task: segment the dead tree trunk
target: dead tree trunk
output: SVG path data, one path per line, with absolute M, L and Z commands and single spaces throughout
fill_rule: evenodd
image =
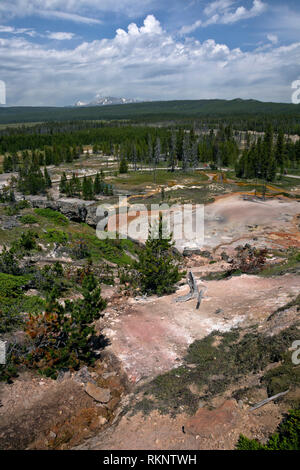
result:
M 287 391 L 279 393 L 258 403 L 254 405 L 254 406 L 250 408 L 250 411 L 253 411 L 259 408 L 276 399 L 287 394 L 289 391 L 288 389 Z
M 199 309 L 206 288 L 201 289 L 200 293 L 194 276 L 191 270 L 188 274 L 187 280 L 190 290 L 190 292 L 186 295 L 175 299 L 175 302 L 185 302 L 195 298 L 197 298 L 197 304 L 196 309 Z

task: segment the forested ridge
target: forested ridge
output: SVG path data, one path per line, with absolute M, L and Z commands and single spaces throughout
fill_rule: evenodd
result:
M 299 129 L 300 105 L 284 103 L 268 103 L 252 100 L 234 99 L 236 100 L 187 100 L 146 102 L 133 104 L 89 107 L 6 107 L 0 108 L 0 124 L 54 121 L 87 120 L 122 120 L 126 119 L 136 121 L 144 120 L 149 121 L 188 119 L 206 118 L 232 118 L 236 120 L 253 120 L 253 125 L 258 125 L 272 116 L 275 121 L 279 119 L 283 122 L 288 122 L 290 126 L 297 125 Z

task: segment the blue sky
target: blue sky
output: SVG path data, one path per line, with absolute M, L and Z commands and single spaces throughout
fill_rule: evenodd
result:
M 252 98 L 264 101 L 291 102 L 291 83 L 300 78 L 300 2 L 296 0 L 139 0 L 28 0 L 0 0 L 0 80 L 5 81 L 7 90 L 7 105 L 69 105 L 78 100 L 90 101 L 97 95 L 135 98 L 149 100 L 221 98 Z

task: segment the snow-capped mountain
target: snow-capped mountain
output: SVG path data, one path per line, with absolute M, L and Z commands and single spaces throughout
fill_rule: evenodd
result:
M 101 106 L 114 105 L 127 104 L 134 103 L 138 103 L 139 101 L 135 99 L 124 98 L 108 97 L 102 97 L 98 94 L 95 99 L 96 100 L 94 100 L 90 102 L 84 102 L 80 100 L 75 103 L 76 108 L 77 107 L 90 106 Z

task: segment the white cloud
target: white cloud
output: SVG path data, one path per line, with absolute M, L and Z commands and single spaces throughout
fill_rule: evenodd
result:
M 217 0 L 205 6 L 204 13 L 208 18 L 204 21 L 204 20 L 199 19 L 190 25 L 185 25 L 180 29 L 179 34 L 184 35 L 191 33 L 201 26 L 204 27 L 215 24 L 232 24 L 242 20 L 249 19 L 258 16 L 266 11 L 267 5 L 260 0 L 253 0 L 253 6 L 248 10 L 243 5 L 235 9 L 231 9 L 236 2 L 236 0 Z
M 272 44 L 278 44 L 278 36 L 274 34 L 269 34 L 268 33 L 267 38 Z
M 226 10 L 222 16 L 220 16 L 219 22 L 225 24 L 229 24 L 234 23 L 238 21 L 255 17 L 265 12 L 268 6 L 260 0 L 254 0 L 252 8 L 248 10 L 242 6 L 239 7 L 233 12 Z
M 52 10 L 39 10 L 35 12 L 39 16 L 47 18 L 52 18 L 61 20 L 65 20 L 77 23 L 90 24 L 101 24 L 102 22 L 101 20 L 80 15 L 74 13 L 70 13 Z
M 153 15 L 148 15 L 141 27 L 132 22 L 127 29 L 118 29 L 114 38 L 84 42 L 74 48 L 70 47 L 62 49 L 34 43 L 23 37 L 0 38 L 1 79 L 5 81 L 7 86 L 7 105 L 68 105 L 79 99 L 87 101 L 95 95 L 100 88 L 103 95 L 124 96 L 147 99 L 248 98 L 254 98 L 266 101 L 289 101 L 291 93 L 290 84 L 299 77 L 300 49 L 300 42 L 283 47 L 274 46 L 266 50 L 242 52 L 239 48 L 231 49 L 225 44 L 217 43 L 212 39 L 201 42 L 191 38 L 179 40 L 164 31 L 159 22 Z
M 204 12 L 207 16 L 211 16 L 211 15 L 216 13 L 217 12 L 221 12 L 228 9 L 230 7 L 235 3 L 235 0 L 217 0 L 213 2 L 211 2 L 205 7 Z
M 1 0 L 0 5 L 0 19 L 5 20 L 16 17 L 23 17 L 31 15 L 35 15 L 43 17 L 49 17 L 76 22 L 78 23 L 97 24 L 101 22 L 101 15 L 105 12 L 110 12 L 123 13 L 129 16 L 136 16 L 137 9 L 141 15 L 152 5 L 159 4 L 159 0 L 143 0 L 143 3 L 136 0 L 120 0 L 113 2 L 110 0 L 12 0 Z
M 0 25 L 0 33 L 19 34 L 24 34 L 28 35 L 32 37 L 36 34 L 35 31 L 28 28 L 16 28 L 11 26 L 5 25 Z
M 50 39 L 59 40 L 59 41 L 66 40 L 71 40 L 74 36 L 74 34 L 73 33 L 65 32 L 51 32 L 53 33 L 48 33 L 47 37 Z
M 181 28 L 179 32 L 180 36 L 181 35 L 189 34 L 197 29 L 202 25 L 202 21 L 201 20 L 197 20 L 191 25 L 186 25 Z

